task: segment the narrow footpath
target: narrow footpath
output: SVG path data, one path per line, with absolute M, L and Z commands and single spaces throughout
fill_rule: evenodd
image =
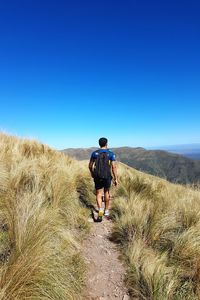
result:
M 92 217 L 90 221 L 92 226 L 90 233 L 87 237 L 83 244 L 83 255 L 85 259 L 87 266 L 88 271 L 87 274 L 86 286 L 84 294 L 84 299 L 89 300 L 111 300 L 113 299 L 128 300 L 129 298 L 126 288 L 124 284 L 125 269 L 123 265 L 119 259 L 119 253 L 115 244 L 111 241 L 109 239 L 112 229 L 112 222 L 104 218 L 101 223 L 93 222 Z

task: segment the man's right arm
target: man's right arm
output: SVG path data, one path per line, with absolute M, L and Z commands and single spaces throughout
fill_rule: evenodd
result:
M 116 161 L 112 161 L 112 171 L 114 179 L 114 183 L 116 187 L 118 184 L 117 170 Z

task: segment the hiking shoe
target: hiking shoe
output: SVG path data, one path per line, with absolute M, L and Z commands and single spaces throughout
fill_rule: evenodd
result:
M 105 210 L 104 216 L 107 217 L 111 216 L 110 215 L 110 214 L 109 210 Z
M 103 217 L 104 212 L 103 209 L 99 209 L 98 216 L 99 217 Z
M 103 213 L 104 215 L 104 210 L 101 208 L 100 207 L 98 214 L 97 222 L 101 222 L 102 221 Z

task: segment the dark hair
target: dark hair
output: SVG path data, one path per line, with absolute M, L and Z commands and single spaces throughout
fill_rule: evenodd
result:
M 107 138 L 102 137 L 102 138 L 99 139 L 99 143 L 100 147 L 105 147 L 108 142 Z

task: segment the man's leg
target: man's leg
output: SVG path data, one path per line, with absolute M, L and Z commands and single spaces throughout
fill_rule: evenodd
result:
M 104 192 L 105 206 L 105 210 L 109 210 L 109 206 L 110 198 L 109 189 L 106 189 L 105 187 Z
M 96 192 L 96 198 L 98 209 L 102 208 L 102 195 L 103 189 L 97 189 Z
M 107 216 L 108 218 L 109 214 L 109 209 L 110 199 L 110 195 L 109 190 L 111 185 L 112 177 L 111 177 L 107 179 L 105 184 L 104 191 L 105 207 L 105 216 Z
M 98 209 L 99 209 L 97 221 L 101 222 L 102 221 L 103 213 L 104 215 L 104 210 L 102 206 L 102 195 L 103 189 L 97 189 L 96 192 L 96 198 Z

